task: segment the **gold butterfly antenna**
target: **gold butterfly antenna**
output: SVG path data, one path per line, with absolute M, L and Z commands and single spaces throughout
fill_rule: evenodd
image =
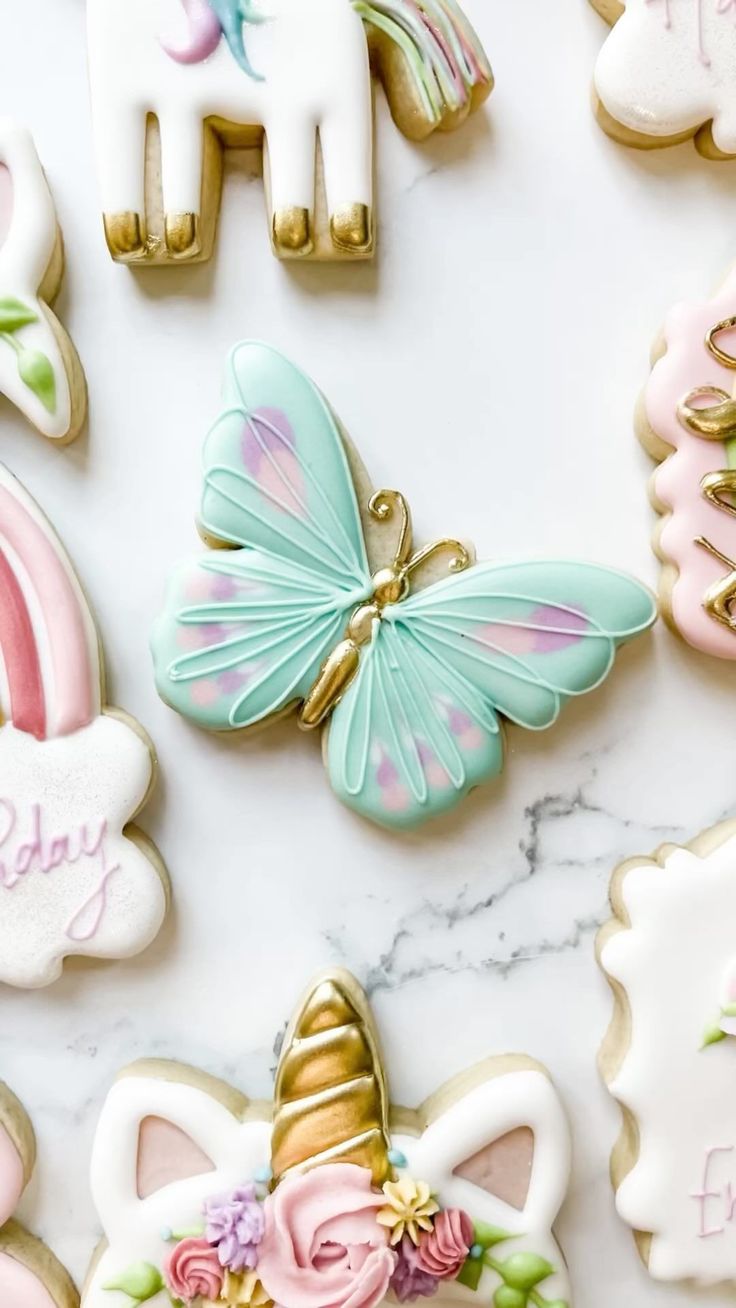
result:
M 320 974 L 310 986 L 286 1032 L 276 1075 L 272 1143 L 272 1169 L 275 1183 L 290 1173 L 304 1171 L 324 1163 L 349 1162 L 370 1169 L 375 1184 L 380 1186 L 390 1173 L 387 1092 L 376 1031 L 364 992 L 351 975 L 341 969 Z

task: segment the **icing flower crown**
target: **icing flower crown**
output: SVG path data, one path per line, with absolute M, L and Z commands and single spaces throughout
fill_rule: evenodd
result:
M 116 1307 L 122 1294 L 137 1307 L 152 1300 L 205 1308 L 325 1308 L 374 1308 L 388 1298 L 403 1303 L 440 1294 L 441 1299 L 463 1298 L 472 1290 L 497 1308 L 568 1308 L 566 1299 L 544 1296 L 545 1282 L 566 1289 L 566 1282 L 546 1255 L 556 1248 L 549 1233 L 539 1235 L 545 1255 L 530 1247 L 527 1238 L 444 1200 L 435 1178 L 446 1164 L 447 1143 L 425 1149 L 426 1166 L 436 1175 L 426 1179 L 402 1146 L 390 1134 L 387 1090 L 374 1025 L 363 993 L 349 975 L 338 971 L 315 980 L 285 1035 L 276 1078 L 269 1162 L 226 1191 L 213 1188 L 199 1205 L 195 1221 L 181 1229 L 166 1227 L 160 1232 L 164 1253 L 158 1262 L 134 1261 L 108 1278 L 101 1276 L 84 1304 Z M 554 1165 L 548 1154 L 543 1171 L 555 1171 L 552 1204 L 559 1203 L 558 1178 L 566 1178 L 566 1131 L 554 1090 L 541 1069 L 526 1062 L 523 1069 L 505 1067 L 516 1087 L 493 1081 L 494 1112 L 502 1101 L 501 1129 L 505 1140 L 515 1136 L 504 1128 L 512 1098 L 524 1100 L 533 1081 L 532 1097 L 545 1099 L 533 1132 L 545 1136 L 549 1119 Z M 482 1150 L 452 1172 L 481 1187 L 489 1164 Z M 546 1206 L 550 1193 L 532 1174 L 528 1177 L 530 1192 L 535 1188 Z M 173 1086 L 166 1072 L 167 1087 L 191 1094 L 192 1084 Z M 117 1125 L 126 1136 L 132 1119 L 129 1112 Z M 135 1069 L 119 1083 L 128 1096 Z M 534 1223 L 532 1197 L 521 1205 Z M 105 1270 L 115 1266 L 112 1240 Z M 226 1148 L 231 1172 L 233 1152 Z

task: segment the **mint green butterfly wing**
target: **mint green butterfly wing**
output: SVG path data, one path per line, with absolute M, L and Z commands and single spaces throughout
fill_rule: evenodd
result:
M 253 725 L 303 698 L 316 680 L 324 658 L 340 641 L 353 608 L 371 594 L 370 575 L 352 478 L 337 426 L 321 394 L 301 372 L 268 346 L 247 342 L 235 347 L 228 361 L 225 389 L 226 407 L 208 437 L 204 448 L 204 489 L 200 516 L 204 533 L 233 548 L 212 551 L 175 571 L 151 642 L 157 686 L 163 700 L 198 724 L 213 730 L 234 730 Z
M 435 585 L 386 610 L 369 650 L 363 653 L 358 676 L 336 708 L 328 731 L 327 766 L 332 786 L 343 801 L 367 817 L 387 827 L 409 828 L 450 808 L 479 783 L 502 771 L 503 747 L 498 714 L 535 731 L 552 725 L 567 699 L 595 689 L 610 672 L 617 646 L 649 627 L 655 619 L 654 599 L 646 589 L 624 574 L 593 565 L 543 562 L 502 565 L 481 564 Z

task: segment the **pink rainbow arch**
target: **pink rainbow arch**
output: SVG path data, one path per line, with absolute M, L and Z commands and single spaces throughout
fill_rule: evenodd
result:
M 6 469 L 0 467 L 0 651 L 5 717 L 17 728 L 41 740 L 68 735 L 88 725 L 100 712 L 100 667 L 96 631 L 82 591 L 58 539 L 38 508 Z

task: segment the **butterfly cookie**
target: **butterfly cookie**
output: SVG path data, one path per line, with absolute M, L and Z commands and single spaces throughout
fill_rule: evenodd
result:
M 233 348 L 226 368 L 225 408 L 205 442 L 201 529 L 209 544 L 223 546 L 176 570 L 151 640 L 157 687 L 164 701 L 200 726 L 219 732 L 255 727 L 294 708 L 304 730 L 326 727 L 323 748 L 329 780 L 338 798 L 364 816 L 389 828 L 409 828 L 456 805 L 472 788 L 502 771 L 504 751 L 500 715 L 533 731 L 553 725 L 567 699 L 595 688 L 608 676 L 618 645 L 649 628 L 655 617 L 653 598 L 641 584 L 618 572 L 584 563 L 473 563 L 469 549 L 459 541 L 444 539 L 414 550 L 407 500 L 394 490 L 367 491 L 365 475 L 350 462 L 334 416 L 315 386 L 287 360 L 266 345 L 246 341 Z M 417 583 L 439 573 L 443 578 L 421 588 Z M 387 556 L 387 529 L 394 539 Z
M 109 1093 L 100 1119 L 92 1155 L 91 1188 L 105 1234 L 83 1293 L 83 1308 L 168 1308 L 171 1301 L 220 1308 L 268 1308 L 275 1303 L 295 1308 L 370 1308 L 432 1296 L 436 1305 L 474 1301 L 498 1308 L 570 1308 L 570 1288 L 564 1260 L 552 1231 L 569 1179 L 570 1143 L 565 1114 L 547 1073 L 530 1058 L 510 1056 L 489 1060 L 447 1085 L 415 1112 L 390 1107 L 377 1035 L 364 994 L 349 973 L 334 970 L 315 979 L 287 1030 L 279 1059 L 273 1106 L 251 1102 L 226 1085 L 177 1063 L 142 1062 L 125 1071 Z
M 12 1217 L 33 1170 L 35 1159 L 35 1139 L 29 1119 L 18 1101 L 4 1085 L 0 1084 L 0 1302 L 4 1308 L 78 1308 L 79 1297 L 68 1274 L 47 1247 L 23 1229 Z
M 81 365 L 71 340 L 50 308 L 60 288 L 63 272 L 63 247 L 52 197 L 30 134 L 10 119 L 0 117 L 0 393 L 8 398 L 42 434 L 59 443 L 69 442 L 78 434 L 86 415 L 86 388 Z

